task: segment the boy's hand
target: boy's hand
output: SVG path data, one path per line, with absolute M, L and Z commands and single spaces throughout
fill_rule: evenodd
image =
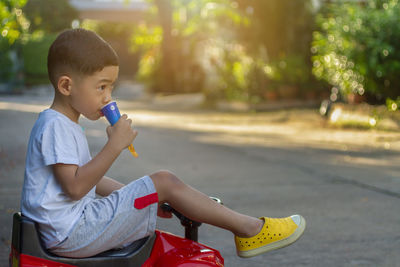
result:
M 114 125 L 115 126 L 108 126 L 106 130 L 109 140 L 115 148 L 122 150 L 128 147 L 133 141 L 136 137 L 138 133 L 137 131 L 132 129 L 132 120 L 128 118 L 126 114 L 123 114 L 119 119 Z

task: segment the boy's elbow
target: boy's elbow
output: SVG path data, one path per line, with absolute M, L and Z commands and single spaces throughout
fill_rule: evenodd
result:
M 74 201 L 80 201 L 78 200 L 82 199 L 83 195 L 79 194 L 68 194 L 70 198 Z
M 71 189 L 64 190 L 66 194 L 71 200 L 76 201 L 77 201 L 83 198 L 86 195 L 80 190 L 75 188 L 71 188 Z

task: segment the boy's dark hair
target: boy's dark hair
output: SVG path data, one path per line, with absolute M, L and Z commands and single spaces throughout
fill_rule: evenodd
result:
M 117 55 L 111 46 L 99 36 L 92 31 L 80 28 L 66 30 L 58 36 L 49 49 L 47 65 L 49 78 L 54 87 L 56 89 L 59 77 L 67 74 L 90 75 L 95 72 L 100 71 L 107 66 L 118 66 L 119 64 Z

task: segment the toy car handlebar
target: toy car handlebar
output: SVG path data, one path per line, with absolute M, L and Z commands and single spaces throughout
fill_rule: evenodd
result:
M 185 227 L 185 238 L 191 240 L 198 242 L 198 227 L 203 223 L 195 221 L 183 215 L 179 212 L 177 211 L 171 206 L 167 203 L 164 203 L 161 205 L 161 209 L 167 212 L 171 212 L 173 214 L 180 220 L 181 224 L 181 225 Z M 218 203 L 219 204 L 223 205 L 222 201 L 218 198 L 214 197 L 209 197 Z

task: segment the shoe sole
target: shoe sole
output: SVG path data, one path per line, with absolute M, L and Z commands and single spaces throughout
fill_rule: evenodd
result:
M 281 248 L 288 246 L 297 241 L 302 235 L 306 227 L 306 223 L 305 219 L 301 216 L 300 215 L 301 221 L 300 219 L 300 224 L 299 226 L 294 233 L 287 238 L 258 248 L 247 251 L 237 251 L 238 256 L 243 258 L 247 258 L 259 255 L 263 253 Z

